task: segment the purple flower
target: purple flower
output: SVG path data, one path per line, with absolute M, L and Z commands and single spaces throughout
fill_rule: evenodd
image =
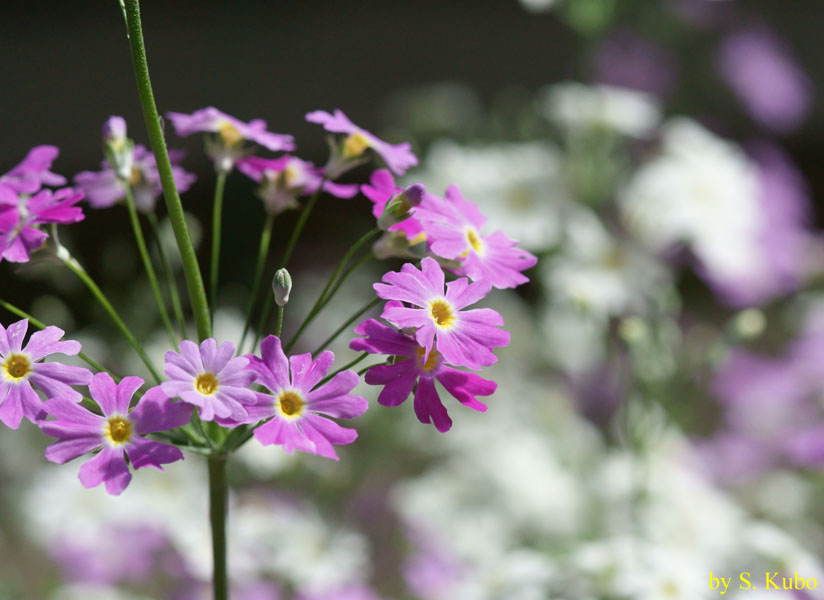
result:
M 205 421 L 216 420 L 234 424 L 244 421 L 248 415 L 244 405 L 254 404 L 256 395 L 248 388 L 255 376 L 245 369 L 249 361 L 246 357 L 233 357 L 235 349 L 231 342 L 225 342 L 219 346 L 214 338 L 208 338 L 199 345 L 187 339 L 179 344 L 180 353 L 170 351 L 165 354 L 165 373 L 172 380 L 161 384 L 164 393 L 171 397 L 179 397 L 182 401 L 200 408 L 199 417 Z
M 401 144 L 393 145 L 381 140 L 369 132 L 360 128 L 351 122 L 341 110 L 335 109 L 334 114 L 319 110 L 311 112 L 306 115 L 306 120 L 313 123 L 321 124 L 325 130 L 335 133 L 343 133 L 347 135 L 342 144 L 339 158 L 343 161 L 353 161 L 359 158 L 367 148 L 371 148 L 382 157 L 391 171 L 398 175 L 403 175 L 407 169 L 418 164 L 418 159 L 411 151 L 411 145 L 407 142 Z M 327 167 L 328 171 L 338 171 L 338 169 Z M 335 178 L 337 173 L 330 177 Z
M 521 273 L 536 264 L 537 258 L 525 250 L 516 247 L 517 242 L 509 238 L 500 231 L 484 236 L 481 232 L 486 220 L 475 204 L 464 199 L 456 185 L 450 185 L 446 191 L 446 198 L 442 199 L 432 195 L 427 195 L 422 205 L 416 209 L 415 216 L 421 222 L 432 252 L 438 256 L 461 261 L 460 274 L 466 275 L 474 281 L 487 281 L 496 288 L 513 288 L 530 280 Z
M 207 107 L 189 115 L 173 112 L 166 113 L 179 136 L 184 137 L 200 132 L 211 132 L 217 134 L 216 143 L 209 145 L 208 150 L 218 170 L 228 172 L 239 157 L 243 157 L 242 142 L 246 140 L 256 143 L 272 151 L 289 151 L 294 149 L 293 137 L 290 135 L 268 132 L 266 122 L 258 119 L 245 123 L 212 107 Z
M 652 94 L 659 98 L 667 96 L 675 82 L 675 59 L 662 47 L 629 31 L 625 30 L 613 33 L 599 45 L 595 58 L 595 78 L 597 82 L 613 86 L 631 88 Z
M 136 208 L 143 212 L 151 212 L 155 209 L 156 200 L 162 193 L 162 188 L 154 154 L 142 145 L 134 145 L 128 180 L 124 183 L 119 178 L 115 167 L 107 159 L 102 162 L 100 171 L 83 171 L 74 176 L 74 184 L 83 191 L 89 204 L 96 209 L 108 208 L 125 199 L 125 189 L 124 185 L 128 184 L 132 190 Z M 170 150 L 169 155 L 172 166 L 172 172 L 178 192 L 185 192 L 194 182 L 196 177 L 178 165 L 186 153 L 179 150 Z
M 63 397 L 54 397 L 42 405 L 54 421 L 44 421 L 40 426 L 44 433 L 60 439 L 46 448 L 45 455 L 48 460 L 61 464 L 102 447 L 100 452 L 81 466 L 79 476 L 82 485 L 88 489 L 104 483 L 108 494 L 118 495 L 129 485 L 131 474 L 125 456 L 134 469 L 152 466 L 162 470 L 161 465 L 184 459 L 181 450 L 173 446 L 145 439 L 144 435 L 181 426 L 189 421 L 192 408 L 182 403 L 172 403 L 160 387 L 155 387 L 146 392 L 130 413 L 129 408 L 132 397 L 144 381 L 138 377 L 126 377 L 117 385 L 108 373 L 98 373 L 92 378 L 89 388 L 92 398 L 102 410 L 102 417 Z
M 26 347 L 21 346 L 28 327 L 28 318 L 11 324 L 6 330 L 0 323 L 0 420 L 12 429 L 17 429 L 23 416 L 35 424 L 45 418 L 41 400 L 33 388 L 32 383 L 48 397 L 59 396 L 78 403 L 82 398 L 80 393 L 72 389 L 71 385 L 87 385 L 92 377 L 92 373 L 83 367 L 70 366 L 55 362 L 39 362 L 53 354 L 76 355 L 82 347 L 77 341 L 58 341 L 65 333 L 54 325 L 33 333 Z
M 807 115 L 811 107 L 812 85 L 809 79 L 793 59 L 784 44 L 766 26 L 735 32 L 724 40 L 719 49 L 718 68 L 722 77 L 754 119 L 773 131 L 787 132 L 797 127 Z
M 9 186 L 16 192 L 22 194 L 32 194 L 38 191 L 43 185 L 56 186 L 64 185 L 66 182 L 65 178 L 50 171 L 53 162 L 59 154 L 58 147 L 47 145 L 33 147 L 23 161 L 7 173 L 0 177 L 0 182 Z
M 352 198 L 357 192 L 357 186 L 324 181 L 322 177 L 323 169 L 317 167 L 311 163 L 290 155 L 285 155 L 275 159 L 268 159 L 255 156 L 239 159 L 236 164 L 239 171 L 261 184 L 257 194 L 263 199 L 266 211 L 278 214 L 285 210 L 298 207 L 297 200 L 300 195 L 313 195 L 323 181 L 323 191 L 340 198 Z
M 370 178 L 370 184 L 361 186 L 361 191 L 373 204 L 373 215 L 379 220 L 389 200 L 396 197 L 404 191 L 401 187 L 396 185 L 393 177 L 387 169 L 380 169 L 373 172 Z M 423 242 L 426 238 L 420 223 L 412 215 L 407 218 L 389 227 L 389 231 L 402 231 L 411 245 Z
M 102 127 L 102 132 L 104 143 L 117 147 L 125 144 L 127 139 L 127 125 L 125 119 L 119 116 L 110 116 L 104 123 Z
M 422 270 L 409 263 L 403 265 L 400 272 L 390 272 L 383 275 L 382 282 L 372 285 L 380 298 L 409 303 L 418 308 L 413 308 L 387 303 L 382 314 L 383 318 L 400 328 L 415 327 L 415 338 L 419 345 L 425 348 L 424 360 L 428 361 L 434 347 L 448 364 L 476 369 L 493 364 L 497 359 L 490 349 L 507 345 L 510 339 L 509 333 L 495 328 L 503 324 L 503 319 L 496 311 L 487 308 L 468 310 L 461 310 L 486 296 L 490 290 L 490 284 L 484 280 L 470 284 L 465 277 L 446 283 L 446 293 L 444 293 L 444 272 L 434 259 L 427 257 L 422 260 Z
M 336 374 L 329 382 L 314 389 L 325 375 L 333 363 L 334 355 L 331 351 L 322 352 L 314 361 L 309 353 L 287 358 L 282 349 L 280 338 L 270 335 L 261 343 L 261 358 L 249 354 L 249 372 L 254 374 L 256 382 L 266 387 L 270 393 L 256 393 L 257 405 L 249 408 L 249 417 L 255 419 L 272 419 L 255 429 L 254 436 L 264 445 L 279 444 L 289 454 L 297 450 L 339 460 L 333 445 L 349 444 L 357 438 L 357 431 L 344 428 L 322 415 L 347 419 L 356 417 L 364 413 L 368 406 L 366 399 L 349 393 L 360 380 L 354 371 L 348 370 Z
M 497 384 L 472 373 L 467 373 L 447 366 L 437 350 L 432 350 L 424 360 L 426 350 L 413 339 L 373 319 L 368 319 L 355 328 L 355 333 L 367 337 L 354 339 L 350 343 L 350 348 L 375 354 L 384 354 L 402 358 L 390 364 L 374 366 L 367 371 L 365 380 L 369 385 L 385 385 L 377 400 L 384 406 L 397 406 L 405 401 L 414 388 L 414 412 L 421 423 L 433 423 L 439 432 L 449 431 L 452 422 L 438 395 L 435 384 L 436 379 L 446 390 L 463 405 L 484 413 L 487 407 L 477 400 L 475 396 L 489 396 L 495 391 Z
M 84 219 L 82 208 L 75 206 L 83 197 L 83 193 L 69 188 L 65 188 L 55 191 L 44 189 L 32 196 L 22 196 L 17 199 L 15 204 L 11 204 L 10 187 L 0 184 L 0 244 L 1 258 L 13 262 L 28 262 L 31 253 L 42 245 L 49 236 L 37 226 L 51 223 L 68 224 L 78 222 Z

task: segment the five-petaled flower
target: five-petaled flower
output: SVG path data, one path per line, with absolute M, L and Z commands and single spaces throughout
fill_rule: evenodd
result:
M 341 146 L 332 157 L 327 168 L 327 175 L 332 179 L 336 178 L 351 166 L 357 164 L 363 153 L 370 148 L 383 158 L 390 170 L 398 175 L 403 175 L 409 168 L 418 164 L 418 158 L 412 153 L 410 143 L 406 142 L 397 145 L 389 144 L 351 122 L 341 110 L 336 109 L 333 114 L 320 110 L 307 113 L 306 120 L 310 122 L 320 124 L 329 132 L 346 134 Z
M 184 403 L 170 401 L 159 386 L 146 392 L 130 413 L 129 408 L 131 399 L 143 382 L 139 377 L 126 377 L 117 385 L 108 373 L 98 373 L 92 378 L 89 388 L 92 398 L 102 410 L 102 416 L 94 413 L 62 396 L 55 397 L 44 403 L 43 407 L 55 420 L 44 421 L 40 425 L 43 432 L 59 439 L 46 448 L 45 455 L 48 460 L 61 464 L 101 447 L 99 452 L 80 467 L 79 478 L 83 487 L 90 488 L 104 483 L 108 494 L 118 495 L 126 488 L 132 477 L 125 458 L 134 469 L 152 466 L 162 470 L 161 465 L 184 459 L 180 448 L 147 439 L 143 435 L 182 426 L 190 420 L 192 408 Z
M 490 282 L 481 281 L 470 284 L 466 278 L 460 278 L 446 284 L 446 290 L 444 294 L 444 273 L 436 261 L 429 257 L 422 259 L 421 271 L 409 262 L 403 265 L 400 272 L 387 272 L 382 279 L 383 283 L 375 283 L 373 286 L 379 298 L 412 304 L 415 308 L 387 302 L 382 314 L 383 318 L 400 328 L 415 328 L 415 339 L 425 350 L 424 357 L 427 361 L 435 347 L 445 361 L 451 365 L 468 367 L 476 370 L 498 361 L 491 349 L 508 345 L 510 338 L 509 333 L 496 327 L 503 325 L 503 319 L 495 310 L 487 308 L 462 310 L 486 296 L 490 290 Z
M 254 379 L 254 374 L 245 369 L 249 360 L 245 357 L 233 357 L 235 349 L 231 342 L 225 342 L 219 346 L 214 338 L 208 338 L 199 345 L 189 340 L 182 341 L 179 346 L 180 352 L 169 351 L 165 355 L 165 373 L 171 380 L 161 384 L 164 393 L 171 397 L 179 397 L 182 401 L 200 408 L 199 415 L 201 420 L 234 423 L 245 421 L 247 414 L 245 406 L 255 403 L 255 393 L 247 387 Z
M 366 411 L 368 403 L 365 398 L 349 394 L 360 379 L 354 371 L 348 370 L 338 373 L 327 383 L 316 388 L 333 363 L 334 354 L 326 350 L 313 361 L 310 354 L 295 355 L 288 359 L 282 349 L 280 339 L 270 334 L 261 344 L 261 358 L 250 355 L 248 368 L 255 376 L 257 382 L 268 389 L 268 393 L 256 392 L 257 404 L 248 408 L 250 422 L 269 419 L 254 430 L 254 436 L 264 445 L 279 444 L 290 454 L 297 450 L 339 460 L 333 445 L 349 444 L 357 438 L 357 431 L 344 428 L 322 415 L 345 419 L 357 417 Z
M 76 355 L 82 347 L 75 341 L 58 341 L 65 333 L 54 325 L 33 333 L 26 347 L 22 345 L 28 326 L 28 318 L 9 325 L 7 329 L 0 325 L 0 420 L 10 428 L 17 429 L 24 416 L 35 424 L 46 417 L 41 400 L 32 384 L 49 397 L 59 396 L 73 402 L 79 402 L 83 396 L 70 386 L 88 384 L 92 376 L 90 371 L 81 367 L 65 365 L 58 362 L 40 362 L 50 354 Z
M 436 379 L 446 390 L 463 405 L 484 413 L 487 407 L 477 400 L 475 396 L 489 396 L 496 390 L 497 384 L 480 376 L 455 369 L 446 365 L 437 349 L 430 352 L 428 358 L 424 358 L 425 349 L 413 339 L 373 319 L 368 319 L 354 329 L 357 334 L 365 337 L 353 339 L 350 343 L 350 348 L 375 354 L 386 354 L 394 357 L 392 364 L 378 365 L 367 370 L 365 380 L 369 385 L 385 385 L 378 397 L 378 402 L 385 406 L 397 406 L 405 401 L 414 388 L 414 410 L 417 417 L 422 423 L 433 423 L 439 432 L 449 431 L 452 421 L 440 399 L 435 384 Z

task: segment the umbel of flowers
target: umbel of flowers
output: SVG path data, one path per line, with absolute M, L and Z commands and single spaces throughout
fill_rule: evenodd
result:
M 364 374 L 366 384 L 384 386 L 377 399 L 383 406 L 397 406 L 413 394 L 415 416 L 444 433 L 453 426 L 435 382 L 462 404 L 481 412 L 487 408 L 478 398 L 492 395 L 497 384 L 473 373 L 497 361 L 494 350 L 510 343 L 502 316 L 490 308 L 472 308 L 494 288 L 514 287 L 528 280 L 522 273 L 537 261 L 500 231 L 489 232 L 481 211 L 452 185 L 442 197 L 427 192 L 421 184 L 398 187 L 389 171 L 399 176 L 418 163 L 409 143 L 391 144 L 351 122 L 341 110 L 308 112 L 306 120 L 322 125 L 329 134 L 330 158 L 322 168 L 289 153 L 295 148 L 293 136 L 270 132 L 262 119 L 245 122 L 211 107 L 190 113 L 167 113 L 173 129 L 181 136 L 202 134 L 216 173 L 209 283 L 212 294 L 209 303 L 178 195 L 188 189 L 195 177 L 181 167 L 182 151 L 167 151 L 152 97 L 141 92 L 152 150 L 130 139 L 125 119 L 113 115 L 103 126 L 103 162 L 99 171 L 83 171 L 74 177 L 75 188 L 63 187 L 67 179 L 50 171 L 59 151 L 51 146 L 36 146 L 22 162 L 0 177 L 0 260 L 24 263 L 41 254 L 79 277 L 144 363 L 153 381 L 113 371 L 106 365 L 82 353 L 80 344 L 0 298 L 0 305 L 22 319 L 0 329 L 0 421 L 15 430 L 24 417 L 56 440 L 45 451 L 46 459 L 61 464 L 80 459 L 79 480 L 84 487 L 103 485 L 109 494 L 123 494 L 136 471 L 148 466 L 160 469 L 191 454 L 206 456 L 209 466 L 215 597 L 226 598 L 226 458 L 249 440 L 339 460 L 336 447 L 356 441 L 358 431 L 347 423 L 366 412 L 368 400 L 352 393 Z M 57 226 L 73 224 L 85 219 L 81 199 L 94 211 L 126 205 L 139 252 L 170 342 L 161 373 L 104 292 L 56 236 Z M 280 337 L 292 283 L 287 266 L 314 205 L 323 194 L 351 202 L 360 190 L 372 203 L 376 222 L 343 256 L 323 290 L 290 341 Z M 224 181 L 235 169 L 255 181 L 266 211 L 244 327 L 237 344 L 211 336 L 217 289 Z M 364 294 L 367 304 L 312 353 L 292 353 L 305 327 L 332 301 L 340 285 L 365 259 L 376 255 L 401 257 L 409 261 L 397 270 L 390 270 Z M 161 193 L 176 239 L 199 339 L 192 339 L 169 259 L 157 242 L 158 261 L 152 258 L 140 219 L 149 222 L 155 242 Z M 301 209 L 273 279 L 273 294 L 260 294 L 276 215 L 288 209 Z M 360 358 L 333 372 L 334 354 L 325 348 L 340 334 L 355 329 L 350 348 L 362 351 Z M 344 173 L 367 163 L 375 155 L 390 169 L 377 169 L 363 187 L 335 181 Z M 136 1 L 125 2 L 131 44 L 138 57 L 143 46 Z M 353 328 L 356 318 L 383 299 L 382 322 L 370 317 Z M 385 355 L 384 361 L 358 373 L 351 368 L 370 354 Z M 148 85 L 148 67 L 136 58 L 136 73 L 141 91 Z M 61 356 L 78 356 L 89 368 L 62 363 Z M 268 318 L 273 302 L 278 308 L 275 322 Z M 30 324 L 40 329 L 25 340 Z M 249 335 L 254 339 L 248 351 L 243 348 Z

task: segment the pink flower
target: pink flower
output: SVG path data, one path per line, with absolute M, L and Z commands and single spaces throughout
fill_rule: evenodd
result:
M 18 198 L 11 188 L 0 184 L 0 244 L 1 258 L 13 262 L 28 262 L 31 252 L 39 248 L 49 236 L 37 226 L 50 223 L 69 224 L 83 220 L 84 216 L 80 207 L 75 206 L 83 197 L 83 193 L 67 188 L 55 191 L 44 189 L 30 197 L 22 196 Z
M 159 387 L 154 387 L 144 394 L 134 409 L 129 413 L 131 398 L 144 381 L 138 377 L 126 377 L 117 385 L 108 373 L 98 373 L 92 378 L 89 388 L 92 398 L 102 410 L 102 417 L 63 397 L 52 398 L 43 405 L 49 415 L 55 417 L 55 421 L 44 421 L 40 426 L 44 433 L 60 439 L 46 448 L 45 455 L 48 460 L 61 464 L 99 448 L 100 452 L 81 466 L 79 476 L 82 485 L 88 489 L 104 483 L 108 494 L 119 495 L 128 485 L 132 477 L 125 456 L 134 469 L 150 466 L 163 470 L 161 465 L 184 459 L 180 448 L 143 438 L 146 434 L 182 426 L 189 421 L 193 409 L 184 403 L 172 403 Z
M 370 184 L 361 185 L 361 191 L 373 204 L 373 214 L 376 219 L 380 219 L 388 202 L 405 191 L 396 185 L 393 177 L 387 169 L 380 169 L 373 172 L 370 178 Z M 414 216 L 414 207 L 410 216 L 388 228 L 389 231 L 402 231 L 411 245 L 425 241 L 425 236 L 421 224 Z
M 245 406 L 255 403 L 255 395 L 248 387 L 254 378 L 253 374 L 246 370 L 248 359 L 244 357 L 232 358 L 236 349 L 231 342 L 225 342 L 218 347 L 215 338 L 208 338 L 199 345 L 189 340 L 182 341 L 179 346 L 180 353 L 170 351 L 165 354 L 165 373 L 171 380 L 161 384 L 164 393 L 171 397 L 179 397 L 182 401 L 200 408 L 199 416 L 204 421 L 221 420 L 234 424 L 245 421 L 247 414 Z
M 77 341 L 58 341 L 65 333 L 54 325 L 33 333 L 27 345 L 21 347 L 28 327 L 28 320 L 24 319 L 10 325 L 7 329 L 0 325 L 0 420 L 12 429 L 17 429 L 23 416 L 35 424 L 45 418 L 41 401 L 32 384 L 49 397 L 59 396 L 78 403 L 82 398 L 81 394 L 73 389 L 71 385 L 87 385 L 92 377 L 92 373 L 83 367 L 70 366 L 55 362 L 39 362 L 53 354 L 76 355 L 82 347 Z
M 359 382 L 357 374 L 350 370 L 337 373 L 329 382 L 314 389 L 325 375 L 333 363 L 334 355 L 329 351 L 322 352 L 314 362 L 310 354 L 292 356 L 288 360 L 282 349 L 280 338 L 270 335 L 261 343 L 261 358 L 249 354 L 249 369 L 255 376 L 257 382 L 268 389 L 270 393 L 257 393 L 257 405 L 248 409 L 251 419 L 272 419 L 254 429 L 254 436 L 264 445 L 279 444 L 288 454 L 297 450 L 339 460 L 333 445 L 348 444 L 356 439 L 358 433 L 353 429 L 344 428 L 322 415 L 347 419 L 357 417 L 366 411 L 368 404 L 365 398 L 348 394 Z
M 461 310 L 486 296 L 490 290 L 490 285 L 486 280 L 469 284 L 465 277 L 447 283 L 444 294 L 444 272 L 434 259 L 427 257 L 422 260 L 422 270 L 409 263 L 403 265 L 400 272 L 388 272 L 382 278 L 383 282 L 372 285 L 380 298 L 408 303 L 418 308 L 410 308 L 392 303 L 387 303 L 382 314 L 383 318 L 400 328 L 415 327 L 415 338 L 420 346 L 425 348 L 424 360 L 428 360 L 434 347 L 448 364 L 478 369 L 497 362 L 491 348 L 509 345 L 510 333 L 496 328 L 503 325 L 503 319 L 496 311 L 487 308 L 468 310 Z
M 384 354 L 402 358 L 390 364 L 374 366 L 367 371 L 365 380 L 369 385 L 385 385 L 377 400 L 383 406 L 397 406 L 405 401 L 414 388 L 414 412 L 421 423 L 433 423 L 439 432 L 448 431 L 453 424 L 436 390 L 435 380 L 439 381 L 450 394 L 465 406 L 481 412 L 486 412 L 486 406 L 477 400 L 475 396 L 489 396 L 496 390 L 497 384 L 472 373 L 467 373 L 447 366 L 438 351 L 432 350 L 424 360 L 426 350 L 413 339 L 373 319 L 368 319 L 355 328 L 355 333 L 366 337 L 352 340 L 349 348 L 376 354 Z
M 464 199 L 456 185 L 447 187 L 445 200 L 428 194 L 422 205 L 416 209 L 415 217 L 421 223 L 429 243 L 431 252 L 443 258 L 459 260 L 461 264 L 460 274 L 464 274 L 474 281 L 487 281 L 493 286 L 500 289 L 516 287 L 530 280 L 521 272 L 537 264 L 537 258 L 525 250 L 516 247 L 517 242 L 509 238 L 499 230 L 486 236 L 481 233 L 486 220 L 475 204 Z
M 351 122 L 341 110 L 336 109 L 333 114 L 320 110 L 311 112 L 306 115 L 306 120 L 313 123 L 321 124 L 325 130 L 335 133 L 343 133 L 348 135 L 343 142 L 339 159 L 346 161 L 352 161 L 358 159 L 366 149 L 371 148 L 382 157 L 391 171 L 398 175 L 403 175 L 407 169 L 418 164 L 418 159 L 411 151 L 411 145 L 407 142 L 401 144 L 393 145 L 381 140 L 369 132 L 360 128 Z M 326 169 L 336 171 L 338 169 Z M 336 175 L 330 177 L 335 179 Z
M 38 191 L 43 185 L 56 186 L 64 185 L 66 182 L 65 178 L 50 171 L 53 162 L 59 154 L 58 147 L 47 145 L 33 147 L 23 161 L 7 173 L 0 177 L 0 183 L 6 184 L 19 194 L 32 194 Z
M 278 214 L 285 210 L 297 207 L 298 196 L 314 194 L 323 181 L 323 191 L 340 198 L 352 198 L 357 192 L 357 186 L 324 181 L 322 177 L 323 169 L 316 167 L 312 163 L 290 155 L 285 155 L 275 159 L 268 159 L 255 156 L 239 159 L 236 164 L 238 170 L 257 182 L 262 183 L 257 194 L 263 199 L 266 210 Z
M 200 132 L 211 132 L 217 134 L 216 144 L 212 144 L 207 148 L 218 170 L 229 171 L 235 162 L 245 154 L 242 148 L 242 142 L 246 140 L 256 143 L 272 151 L 289 151 L 294 149 L 293 137 L 290 135 L 268 132 L 266 122 L 258 118 L 245 123 L 212 107 L 207 107 L 189 115 L 175 112 L 167 113 L 178 135 L 184 137 Z

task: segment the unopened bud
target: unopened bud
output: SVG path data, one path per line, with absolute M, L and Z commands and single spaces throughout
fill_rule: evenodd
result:
M 133 155 L 133 142 L 126 136 L 127 128 L 125 120 L 118 116 L 112 116 L 107 119 L 102 128 L 104 152 L 106 158 L 118 178 L 125 182 L 132 178 Z
M 409 217 L 411 209 L 420 205 L 425 195 L 425 187 L 419 183 L 413 183 L 406 188 L 399 194 L 388 201 L 378 221 L 378 227 L 383 230 L 387 230 L 393 225 L 403 221 Z
M 280 307 L 284 306 L 288 303 L 290 292 L 292 288 L 292 281 L 289 273 L 285 268 L 281 268 L 276 272 L 272 282 L 272 287 L 276 304 Z

